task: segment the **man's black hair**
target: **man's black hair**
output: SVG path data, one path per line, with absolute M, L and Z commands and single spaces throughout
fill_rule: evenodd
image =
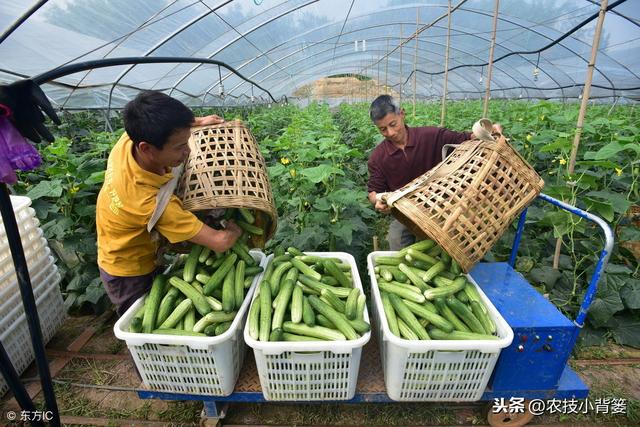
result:
M 123 114 L 124 127 L 128 135 L 136 145 L 143 141 L 151 144 L 161 149 L 173 133 L 181 129 L 190 128 L 194 120 L 194 113 L 181 102 L 161 92 L 155 91 L 142 91 L 134 99 L 126 104 Z
M 386 115 L 390 113 L 399 114 L 401 110 L 399 105 L 392 96 L 388 95 L 380 95 L 373 101 L 370 107 L 370 117 L 373 122 L 383 119 Z

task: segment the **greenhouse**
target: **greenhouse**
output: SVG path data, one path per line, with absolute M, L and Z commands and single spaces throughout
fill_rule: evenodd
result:
M 640 422 L 640 9 L 637 0 L 428 0 L 411 2 L 391 0 L 34 0 L 0 3 L 0 413 L 2 425 L 457 425 L 523 426 L 527 424 L 639 426 Z

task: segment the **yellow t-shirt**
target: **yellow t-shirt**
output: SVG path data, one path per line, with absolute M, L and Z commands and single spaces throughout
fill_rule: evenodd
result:
M 98 265 L 109 274 L 115 276 L 134 276 L 148 274 L 156 268 L 155 261 L 158 244 L 152 240 L 147 225 L 156 204 L 156 196 L 160 187 L 173 177 L 171 173 L 160 175 L 142 169 L 133 157 L 133 142 L 125 132 L 110 152 L 103 186 L 98 196 L 96 210 L 96 218 L 98 253 Z M 189 240 L 201 230 L 203 223 L 192 213 L 183 209 L 181 201 L 174 194 L 154 228 L 172 243 Z

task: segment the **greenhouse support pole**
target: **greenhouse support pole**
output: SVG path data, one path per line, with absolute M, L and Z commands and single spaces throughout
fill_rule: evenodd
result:
M 442 101 L 441 114 L 440 126 L 443 127 L 445 123 L 446 111 L 446 103 L 448 84 L 448 69 L 450 46 L 451 20 L 451 0 L 448 0 L 448 19 L 447 36 L 445 56 L 445 61 L 444 70 L 445 68 L 443 87 Z
M 18 227 L 6 183 L 0 183 L 0 212 L 4 225 L 8 242 L 16 271 L 16 275 L 24 307 L 25 315 L 29 329 L 38 371 L 47 409 L 51 412 L 51 426 L 60 427 L 59 414 L 48 363 L 45 352 L 38 313 L 27 264 Z
M 577 122 L 575 134 L 569 164 L 569 173 L 573 173 L 574 171 L 578 149 L 584 124 L 584 119 L 586 114 L 587 106 L 590 96 L 590 92 L 597 55 L 600 42 L 602 29 L 608 3 L 608 0 L 602 0 L 593 40 L 590 60 L 588 64 L 587 73 L 581 101 L 581 105 Z
M 413 67 L 413 97 L 412 101 L 413 111 L 413 117 L 415 120 L 416 102 L 416 90 L 417 66 L 418 44 L 419 17 L 419 8 L 416 8 L 416 29 L 414 58 Z
M 574 173 L 578 149 L 584 124 L 584 120 L 590 96 L 590 92 L 598 49 L 601 37 L 601 33 L 608 4 L 608 0 L 602 0 L 598 18 L 596 24 L 596 28 L 593 40 L 591 54 L 587 69 L 587 73 L 583 90 L 582 99 L 576 126 L 574 139 L 568 167 L 569 175 Z M 559 264 L 559 260 L 562 244 L 562 237 L 558 237 L 556 244 L 553 261 L 553 268 L 558 270 Z
M 377 71 L 376 90 L 376 97 L 380 95 L 381 94 L 380 85 L 380 63 L 378 60 L 377 67 Z
M 487 117 L 491 86 L 491 82 L 493 62 L 497 27 L 499 7 L 499 0 L 495 0 L 495 8 L 493 17 L 493 21 L 492 36 L 489 55 L 488 68 L 487 77 L 486 88 L 483 111 L 483 117 Z
M 403 74 L 403 51 L 402 47 L 403 43 L 403 26 L 404 25 L 400 24 L 400 41 L 401 39 L 400 46 L 399 56 L 400 60 L 399 81 L 399 103 L 401 109 L 402 107 L 402 102 L 403 82 L 402 78 Z
M 387 46 L 385 58 L 385 92 L 388 92 L 388 66 L 389 54 L 388 56 L 389 50 L 389 39 L 387 39 Z
M 365 88 L 365 101 L 368 101 L 369 99 L 369 87 L 368 80 L 364 80 Z

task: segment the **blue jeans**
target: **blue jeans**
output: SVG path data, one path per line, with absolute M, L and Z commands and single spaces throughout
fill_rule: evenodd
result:
M 416 238 L 407 227 L 406 227 L 396 219 L 393 219 L 390 223 L 387 236 L 387 240 L 389 244 L 389 250 L 396 251 L 401 249 L 415 242 Z

